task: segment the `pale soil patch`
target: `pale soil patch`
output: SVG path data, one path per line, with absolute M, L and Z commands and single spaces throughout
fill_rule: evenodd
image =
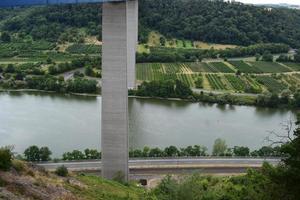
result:
M 85 44 L 102 45 L 102 41 L 99 41 L 96 36 L 89 36 L 85 38 Z
M 189 67 L 184 64 L 179 65 L 181 66 L 180 71 L 184 74 L 194 74 L 194 73 Z
M 203 42 L 199 41 L 196 41 L 195 40 L 194 45 L 196 48 L 207 49 L 212 49 L 210 48 L 216 49 L 220 49 L 235 48 L 237 47 L 237 45 L 223 44 L 216 44 Z
M 209 90 L 213 90 L 212 89 L 206 76 L 203 76 L 203 89 Z
M 233 70 L 234 71 L 236 72 L 237 70 L 233 65 L 228 62 L 224 61 L 223 63 Z

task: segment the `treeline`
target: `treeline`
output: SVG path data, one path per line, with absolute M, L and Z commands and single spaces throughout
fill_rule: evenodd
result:
M 279 94 L 271 93 L 266 93 L 256 96 L 239 96 L 227 93 L 223 94 L 204 93 L 204 92 L 197 93 L 193 92 L 190 88 L 179 80 L 162 80 L 160 81 L 156 81 L 144 82 L 135 90 L 130 90 L 128 95 L 132 95 L 144 97 L 174 98 L 179 98 L 190 101 L 195 102 L 216 103 L 220 105 L 226 105 L 224 104 L 235 105 L 251 105 L 265 107 L 285 107 L 300 108 L 300 90 L 297 90 L 293 95 L 290 90 L 286 90 Z
M 240 47 L 221 50 L 209 49 L 197 49 L 177 48 L 155 47 L 150 47 L 150 53 L 137 53 L 137 62 L 141 63 L 150 62 L 191 62 L 200 61 L 205 58 L 223 58 L 223 59 L 235 57 L 241 57 L 261 55 L 265 54 L 267 52 L 272 54 L 287 53 L 289 50 L 289 46 L 284 44 L 273 44 L 270 43 L 266 44 L 261 44 L 251 45 L 247 47 Z
M 229 3 L 224 1 L 196 0 L 141 0 L 139 4 L 140 14 L 139 40 L 144 43 L 148 40 L 148 33 L 152 30 L 158 31 L 167 37 L 174 38 L 183 38 L 196 41 L 198 40 L 213 43 L 235 44 L 246 46 L 258 43 L 284 43 L 294 47 L 300 47 L 299 35 L 300 33 L 300 11 L 295 9 L 275 8 L 271 10 L 259 7 L 237 3 Z M 0 20 L 4 20 L 0 32 L 17 33 L 12 40 L 27 39 L 29 35 L 35 40 L 45 40 L 53 42 L 63 42 L 67 41 L 77 43 L 83 42 L 86 35 L 93 35 L 101 39 L 101 24 L 102 10 L 101 6 L 89 5 L 62 5 L 58 6 L 38 7 L 31 9 L 25 8 L 5 9 L 0 10 L 1 15 Z M 6 41 L 10 40 L 5 33 L 2 40 Z
M 55 75 L 69 71 L 79 68 L 85 67 L 86 68 L 94 68 L 101 69 L 101 57 L 90 57 L 86 56 L 84 57 L 72 60 L 71 62 L 66 62 L 57 64 L 51 61 L 48 63 L 51 64 L 48 69 L 50 75 Z
M 191 89 L 185 84 L 179 80 L 165 80 L 163 81 L 159 81 L 143 82 L 140 86 L 139 85 L 137 90 L 133 90 L 129 91 L 129 95 L 145 96 L 150 97 L 174 98 L 187 98 L 193 94 Z
M 164 148 L 157 148 L 159 147 L 151 148 L 146 146 L 142 149 L 133 149 L 129 150 L 129 158 L 160 158 L 183 157 L 205 157 L 209 156 L 232 157 L 280 157 L 284 156 L 281 150 L 280 146 L 270 147 L 272 146 L 264 146 L 257 150 L 251 151 L 248 147 L 242 146 L 234 146 L 233 148 L 229 148 L 225 140 L 219 138 L 214 141 L 213 148 L 211 155 L 208 151 L 207 147 L 199 145 L 189 146 L 181 148 L 172 145 Z M 29 147 L 24 151 L 23 155 L 19 155 L 18 158 L 33 162 L 46 161 L 52 160 L 51 156 L 53 152 L 47 147 L 39 147 L 35 145 Z M 84 160 L 101 159 L 101 152 L 96 149 L 90 149 L 88 148 L 83 151 L 77 150 L 72 151 L 63 153 L 62 157 L 61 159 L 65 161 Z M 54 161 L 58 160 L 56 157 Z

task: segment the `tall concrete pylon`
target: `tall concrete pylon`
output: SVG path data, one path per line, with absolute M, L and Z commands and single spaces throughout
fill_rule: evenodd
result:
M 128 88 L 135 88 L 135 55 L 137 40 L 137 29 L 138 13 L 137 0 L 130 0 L 125 2 L 107 3 L 103 3 L 102 32 L 102 38 L 103 42 L 102 51 L 102 130 L 101 138 L 102 156 L 102 176 L 108 179 L 112 179 L 117 175 L 122 175 L 125 181 L 127 181 L 129 172 L 128 165 Z

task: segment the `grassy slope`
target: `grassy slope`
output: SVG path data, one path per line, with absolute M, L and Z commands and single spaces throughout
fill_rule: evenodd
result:
M 77 200 L 81 199 L 88 200 L 114 200 L 129 199 L 134 200 L 143 199 L 144 195 L 148 195 L 144 189 L 130 183 L 128 186 L 123 185 L 117 182 L 105 180 L 97 176 L 92 175 L 72 174 L 66 178 L 57 176 L 55 174 L 48 172 L 41 168 L 31 166 L 24 162 L 14 160 L 12 170 L 5 172 L 0 170 L 0 199 L 50 199 L 73 200 Z

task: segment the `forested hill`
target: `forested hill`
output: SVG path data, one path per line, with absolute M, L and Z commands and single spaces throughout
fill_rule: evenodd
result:
M 140 0 L 140 40 L 145 41 L 150 30 L 156 30 L 168 37 L 183 38 L 208 42 L 243 45 L 247 45 L 262 42 L 285 43 L 295 47 L 300 47 L 300 11 L 296 10 L 281 8 L 277 8 L 269 9 L 236 3 L 229 3 L 221 1 L 197 0 Z M 37 7 L 33 8 L 20 8 L 0 10 L 0 31 L 5 32 L 16 33 L 13 38 L 18 39 L 25 39 L 31 36 L 34 40 L 45 39 L 51 41 L 66 41 L 75 42 L 82 39 L 87 35 L 99 35 L 101 27 L 101 6 L 89 5 L 67 5 L 65 6 Z

